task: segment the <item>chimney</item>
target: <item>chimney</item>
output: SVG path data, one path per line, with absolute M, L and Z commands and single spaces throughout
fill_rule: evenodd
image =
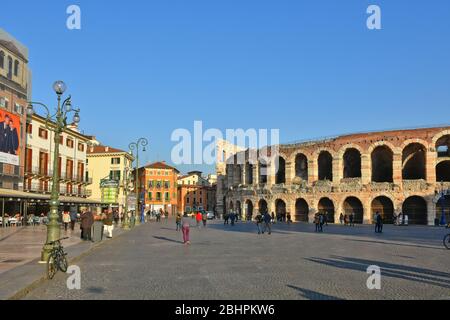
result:
M 109 147 L 107 145 L 105 148 L 105 152 L 109 152 Z

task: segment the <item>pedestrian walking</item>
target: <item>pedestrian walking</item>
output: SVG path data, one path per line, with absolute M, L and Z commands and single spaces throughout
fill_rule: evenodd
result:
M 375 219 L 376 221 L 375 232 L 378 233 L 382 233 L 383 227 L 383 219 L 380 213 L 378 212 L 377 211 Z
M 200 227 L 200 224 L 202 220 L 202 215 L 200 211 L 198 211 L 196 215 L 196 219 L 197 227 Z
M 185 212 L 182 218 L 182 222 L 181 220 L 182 225 L 183 243 L 189 245 L 190 245 L 190 223 L 192 219 L 188 216 L 187 212 Z
M 180 231 L 182 229 L 181 220 L 182 222 L 182 217 L 180 213 L 178 213 L 176 217 L 176 231 Z
M 70 211 L 70 227 L 72 231 L 74 231 L 76 222 L 78 217 L 78 213 L 76 211 L 72 211 L 71 213 Z
M 202 217 L 203 226 L 206 227 L 207 223 L 207 213 L 208 212 L 204 211 L 203 210 Z
M 261 234 L 262 232 L 262 228 L 263 218 L 262 214 L 258 212 L 258 215 L 257 213 L 255 220 L 256 218 L 256 224 L 258 232 L 258 234 Z
M 235 224 L 236 214 L 233 212 L 231 212 L 230 217 L 231 222 L 231 226 L 234 226 Z
M 353 212 L 352 212 L 349 217 L 350 226 L 354 226 L 354 216 Z
M 69 224 L 71 221 L 71 220 L 69 212 L 65 211 L 64 213 L 63 211 L 63 216 L 62 218 L 64 226 L 64 230 L 67 231 L 68 229 Z
M 271 219 L 272 223 L 275 223 L 275 215 L 273 211 L 271 214 Z
M 341 213 L 339 219 L 341 225 L 344 224 L 344 217 L 343 213 Z
M 315 232 L 319 232 L 320 230 L 320 225 L 319 227 L 320 222 L 319 218 L 319 214 L 315 214 L 314 219 L 315 228 Z
M 229 215 L 230 214 L 226 213 L 224 215 L 224 225 L 228 225 L 229 223 Z
M 289 211 L 287 214 L 287 221 L 288 225 L 292 223 L 292 219 L 291 214 Z
M 323 226 L 325 223 L 325 215 L 321 213 L 320 215 L 319 213 L 319 232 L 323 232 Z
M 262 233 L 264 234 L 267 230 L 268 232 L 268 234 L 271 235 L 271 224 L 272 218 L 270 214 L 266 211 L 263 218 L 264 222 L 264 228 Z
M 107 212 L 102 215 L 102 221 L 104 225 L 104 231 L 106 232 L 108 240 L 109 239 L 111 239 L 113 235 L 114 225 L 114 214 L 111 208 Z
M 113 215 L 115 225 L 118 226 L 120 218 L 119 212 L 118 210 L 114 210 Z
M 81 223 L 80 227 L 81 229 L 81 238 L 86 241 L 88 240 L 90 241 L 92 240 L 91 233 L 91 228 L 94 222 L 94 216 L 92 212 L 90 211 L 85 210 L 81 215 Z

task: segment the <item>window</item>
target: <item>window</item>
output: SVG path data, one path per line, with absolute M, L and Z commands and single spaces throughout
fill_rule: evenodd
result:
M 161 192 L 157 192 L 156 195 L 156 200 L 159 201 L 161 200 Z
M 187 196 L 186 203 L 190 203 L 190 198 L 188 197 Z
M 7 108 L 7 99 L 3 97 L 0 97 L 0 107 L 5 108 Z
M 20 105 L 16 103 L 15 102 L 14 108 L 14 112 L 19 114 L 23 114 L 23 107 Z
M 26 130 L 27 134 L 32 134 L 32 124 L 30 123 L 28 123 L 26 127 Z
M 17 60 L 15 60 L 14 67 L 14 76 L 18 76 L 19 70 L 19 61 Z
M 164 184 L 164 188 L 169 189 L 170 187 L 170 182 L 169 181 L 165 181 Z
M 71 139 L 66 139 L 66 143 L 67 147 L 72 148 L 74 147 L 74 141 Z
M 7 78 L 10 79 L 12 78 L 13 61 L 11 57 L 9 55 L 8 57 L 8 71 Z
M 60 145 L 63 145 L 63 137 L 61 134 L 60 139 Z
M 48 131 L 42 128 L 39 128 L 39 137 L 47 140 L 48 138 Z
M 156 181 L 156 188 L 160 189 L 162 186 L 162 185 L 161 181 Z
M 78 151 L 84 152 L 85 149 L 84 144 L 80 143 L 78 145 Z
M 114 165 L 119 165 L 121 161 L 120 160 L 122 159 L 118 158 L 112 158 L 111 160 L 111 164 Z
M 150 201 L 153 200 L 152 196 L 152 192 L 149 192 L 148 194 L 148 198 Z
M 169 192 L 165 192 L 165 199 L 166 201 L 170 201 L 170 197 Z
M 120 181 L 121 177 L 121 171 L 119 170 L 112 170 L 114 171 L 110 171 L 110 178 L 111 180 L 115 180 Z
M 5 55 L 3 51 L 0 51 L 0 68 L 4 69 L 4 57 Z

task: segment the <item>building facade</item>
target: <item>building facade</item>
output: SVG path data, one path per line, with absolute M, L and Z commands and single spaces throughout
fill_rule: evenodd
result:
M 208 180 L 202 177 L 202 172 L 198 171 L 191 171 L 187 175 L 179 177 L 178 182 L 178 205 L 179 213 L 190 212 L 199 210 L 214 211 L 215 209 L 216 198 L 215 191 L 215 185 L 210 183 Z
M 393 221 L 393 216 L 402 213 L 408 215 L 410 224 L 433 224 L 443 211 L 447 216 L 447 222 L 450 214 L 450 127 L 431 128 L 377 132 L 347 135 L 316 141 L 282 145 L 264 150 L 247 150 L 228 155 L 223 162 L 218 162 L 218 206 L 223 207 L 224 212 L 232 210 L 251 216 L 264 211 L 279 213 L 290 212 L 295 221 L 312 222 L 316 212 L 327 212 L 331 220 L 338 221 L 341 213 L 346 214 L 353 213 L 357 223 L 372 223 L 375 212 L 381 213 L 387 223 Z M 270 162 L 260 156 L 265 153 L 269 154 Z
M 64 210 L 72 210 L 79 211 L 79 207 L 92 204 L 92 202 L 86 199 L 91 194 L 87 188 L 93 181 L 86 176 L 87 144 L 90 138 L 78 132 L 77 127 L 73 126 L 60 135 L 59 140 L 59 152 L 58 163 L 59 173 L 59 192 Z M 24 191 L 28 193 L 31 198 L 41 195 L 49 198 L 52 190 L 52 179 L 53 175 L 55 142 L 54 131 L 48 130 L 56 125 L 35 113 L 28 121 L 26 128 L 26 140 L 24 174 Z M 33 213 L 35 214 L 46 213 L 48 205 L 47 201 L 40 202 L 34 201 L 29 201 L 28 206 L 28 214 Z
M 141 196 L 145 198 L 145 210 L 153 210 L 158 211 L 161 209 L 168 212 L 172 215 L 175 215 L 178 211 L 178 206 L 177 183 L 179 172 L 176 168 L 168 165 L 163 161 L 149 164 L 139 169 L 140 188 Z
M 90 194 L 89 199 L 99 202 L 103 205 L 118 209 L 120 213 L 124 212 L 126 201 L 126 195 L 125 191 L 126 185 L 126 172 L 132 173 L 132 164 L 134 160 L 133 156 L 123 150 L 101 145 L 92 145 L 88 147 L 87 155 L 88 167 L 88 176 L 92 181 L 88 188 Z M 114 185 L 110 183 L 106 186 L 105 182 L 116 181 Z M 117 190 L 110 190 L 112 188 Z

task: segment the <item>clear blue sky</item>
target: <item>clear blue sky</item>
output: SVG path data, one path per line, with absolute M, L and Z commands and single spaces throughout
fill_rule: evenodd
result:
M 450 0 L 419 1 L 309 0 L 207 0 L 113 1 L 99 0 L 67 1 L 60 0 L 22 1 L 2 0 L 0 15 L 1 26 L 30 49 L 30 65 L 33 71 L 33 99 L 50 103 L 55 100 L 50 86 L 55 79 L 63 79 L 68 85 L 74 101 L 82 110 L 82 129 L 88 134 L 94 134 L 105 144 L 126 149 L 129 141 L 144 136 L 150 138 L 151 146 L 144 160 L 169 159 L 173 144 L 170 140 L 171 132 L 178 127 L 192 129 L 194 120 L 202 120 L 206 128 L 280 128 L 282 142 L 368 130 L 450 123 Z M 80 5 L 82 12 L 82 31 L 69 31 L 66 27 L 66 7 L 71 4 Z M 382 11 L 382 31 L 371 31 L 366 28 L 366 9 L 369 4 L 378 4 Z

